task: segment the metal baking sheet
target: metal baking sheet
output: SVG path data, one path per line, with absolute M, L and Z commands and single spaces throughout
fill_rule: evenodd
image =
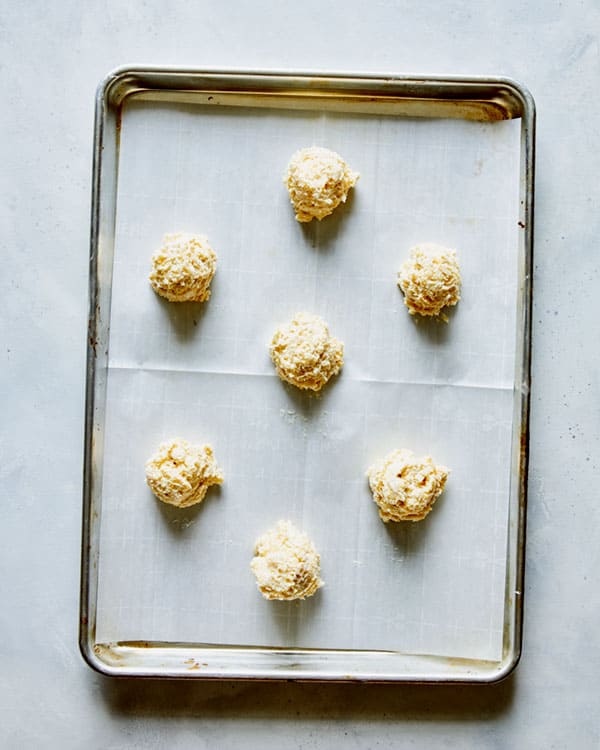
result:
M 109 76 L 98 92 L 92 241 L 90 333 L 82 581 L 81 649 L 92 666 L 109 673 L 207 677 L 391 680 L 494 680 L 510 670 L 519 654 L 527 431 L 533 141 L 533 105 L 526 91 L 509 81 L 171 71 L 126 69 Z M 427 523 L 384 528 L 369 500 L 363 469 L 399 442 L 442 459 L 454 471 L 446 493 Z M 282 387 L 264 355 L 270 331 L 300 308 L 322 313 L 346 344 L 344 376 L 318 400 Z M 326 588 L 310 601 L 290 606 L 262 602 L 247 569 L 255 535 L 280 517 L 290 517 L 309 531 L 321 552 Z M 184 516 L 156 506 L 143 482 L 143 462 L 156 443 L 172 433 L 209 439 L 223 459 L 227 482 L 219 497 Z M 459 247 L 466 292 L 448 326 L 416 324 L 406 314 L 392 275 L 410 244 L 426 238 Z M 291 151 L 314 142 L 339 150 L 363 174 L 349 205 L 328 220 L 302 227 L 294 223 L 280 176 Z M 220 265 L 209 306 L 162 304 L 147 287 L 147 258 L 163 233 L 182 229 L 208 232 L 219 253 Z

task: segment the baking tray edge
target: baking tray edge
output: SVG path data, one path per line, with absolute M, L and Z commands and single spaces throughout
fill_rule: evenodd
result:
M 494 683 L 508 676 L 519 662 L 522 646 L 531 362 L 531 326 L 535 142 L 535 102 L 526 87 L 507 77 L 423 76 L 389 74 L 270 70 L 215 70 L 131 65 L 115 69 L 99 85 L 96 94 L 92 178 L 88 326 L 84 447 L 82 538 L 80 584 L 79 645 L 84 660 L 95 670 L 105 675 L 174 678 L 366 682 L 458 683 Z M 117 161 L 121 109 L 125 100 L 133 95 L 180 91 L 186 98 L 223 90 L 237 92 L 241 104 L 247 103 L 247 95 L 285 98 L 293 96 L 344 98 L 346 107 L 372 107 L 375 99 L 386 105 L 402 99 L 398 114 L 412 116 L 457 117 L 490 121 L 519 117 L 522 121 L 519 213 L 521 272 L 518 317 L 518 340 L 514 416 L 519 418 L 520 430 L 512 450 L 513 469 L 510 498 L 517 500 L 516 532 L 509 534 L 509 545 L 514 544 L 515 568 L 507 577 L 507 596 L 514 597 L 512 616 L 505 624 L 505 647 L 502 662 L 487 663 L 432 657 L 433 662 L 446 663 L 455 673 L 432 669 L 429 673 L 401 673 L 387 674 L 341 669 L 334 671 L 298 669 L 298 655 L 312 653 L 349 656 L 351 652 L 335 652 L 277 649 L 287 665 L 275 670 L 195 669 L 201 663 L 191 656 L 192 666 L 174 668 L 167 657 L 162 667 L 131 666 L 131 652 L 148 653 L 149 647 L 164 652 L 185 646 L 201 659 L 207 650 L 187 644 L 95 644 L 95 612 L 99 519 L 99 458 L 102 454 L 101 437 L 95 430 L 97 398 L 107 386 L 101 366 L 107 362 L 110 300 L 103 300 L 98 276 L 111 270 L 114 235 L 114 211 L 107 210 L 116 199 Z M 394 654 L 399 658 L 422 660 L 426 657 Z M 236 649 L 223 648 L 210 650 L 235 654 Z M 115 158 L 112 174 L 108 162 L 113 150 Z

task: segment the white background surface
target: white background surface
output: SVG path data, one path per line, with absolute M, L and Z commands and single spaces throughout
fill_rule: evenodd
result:
M 9 1 L 0 12 L 2 111 L 1 219 L 3 264 L 1 293 L 3 429 L 0 464 L 4 505 L 0 549 L 2 577 L 0 709 L 0 740 L 6 748 L 150 748 L 245 747 L 276 748 L 357 747 L 597 748 L 600 740 L 597 712 L 600 667 L 598 570 L 600 550 L 599 513 L 596 492 L 600 424 L 598 272 L 599 200 L 598 100 L 600 11 L 595 3 L 519 2 L 470 4 L 466 2 L 434 3 L 269 3 L 66 2 L 54 4 Z M 533 388 L 524 653 L 515 676 L 495 687 L 431 687 L 119 683 L 95 675 L 82 663 L 76 647 L 89 197 L 94 86 L 109 69 L 125 62 L 240 67 L 284 67 L 425 73 L 504 74 L 520 79 L 532 90 L 538 109 Z

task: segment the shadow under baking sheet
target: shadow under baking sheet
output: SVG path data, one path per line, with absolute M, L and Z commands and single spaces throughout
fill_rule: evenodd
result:
M 92 678 L 100 685 L 100 693 L 108 712 L 124 719 L 150 718 L 204 720 L 216 719 L 236 723 L 250 720 L 295 721 L 300 717 L 305 721 L 343 721 L 345 726 L 353 722 L 372 722 L 410 726 L 418 723 L 443 724 L 450 722 L 478 722 L 498 719 L 510 711 L 518 691 L 518 674 L 513 674 L 501 682 L 490 685 L 410 685 L 305 683 L 207 682 L 117 679 L 98 676 Z

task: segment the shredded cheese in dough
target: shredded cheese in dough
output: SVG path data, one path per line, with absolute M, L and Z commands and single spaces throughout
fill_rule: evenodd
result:
M 449 471 L 445 466 L 435 465 L 430 456 L 417 458 L 411 450 L 400 449 L 392 452 L 372 465 L 368 470 L 367 474 L 374 501 L 379 506 L 379 515 L 384 522 L 393 521 L 419 521 L 426 517 L 431 510 L 436 500 L 443 492 Z
M 342 203 L 346 201 L 349 191 L 355 184 L 359 177 L 358 173 L 351 170 L 339 154 L 325 148 L 313 146 L 298 151 L 292 156 L 284 178 L 298 222 L 309 222 L 314 218 L 320 220 L 329 215 Z
M 212 448 L 208 445 L 193 445 L 182 439 L 177 438 L 162 443 L 156 453 L 146 462 L 146 481 L 155 496 L 162 502 L 184 508 L 203 501 L 209 486 L 223 483 L 223 475 L 214 458 Z
M 338 373 L 343 365 L 343 344 L 329 333 L 328 325 L 320 317 L 301 312 L 297 314 L 289 324 L 276 330 L 271 343 L 270 353 L 278 374 L 281 379 L 301 389 L 310 389 L 317 392 L 327 383 L 330 378 Z
M 163 246 L 152 256 L 152 269 L 149 279 L 154 290 L 169 301 L 180 302 L 190 301 L 199 302 L 207 301 L 210 297 L 210 284 L 215 273 L 217 264 L 216 254 L 204 236 L 182 233 L 164 235 Z
M 405 305 L 411 315 L 438 316 L 444 307 L 456 305 L 460 299 L 461 277 L 455 251 L 432 243 L 424 243 L 411 248 L 410 257 L 402 266 L 398 275 L 398 285 L 404 294 Z M 443 320 L 447 321 L 446 316 L 441 316 Z
M 255 576 L 258 588 L 267 600 L 288 600 L 303 599 L 313 595 L 323 584 L 320 578 L 320 557 L 307 535 L 295 528 L 290 521 L 279 521 L 274 528 L 269 530 L 256 541 L 255 554 L 250 566 Z

